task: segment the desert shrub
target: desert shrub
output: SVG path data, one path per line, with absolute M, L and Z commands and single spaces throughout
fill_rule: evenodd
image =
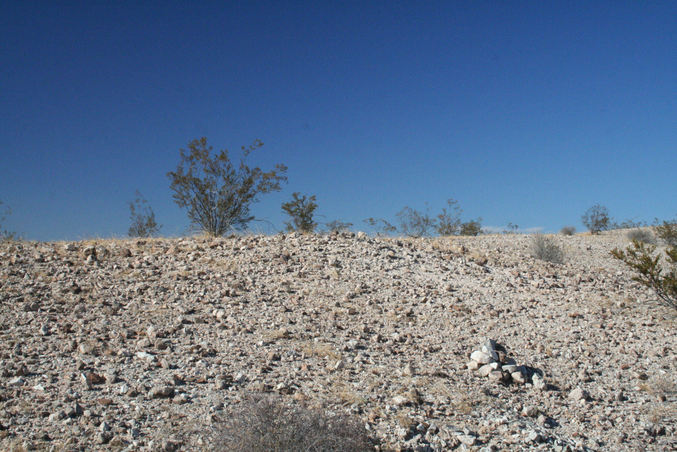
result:
M 344 222 L 340 220 L 334 220 L 330 222 L 324 224 L 327 231 L 331 233 L 336 232 L 341 232 L 349 230 L 353 225 L 352 223 L 348 222 Z
M 218 451 L 264 452 L 327 451 L 345 452 L 372 451 L 375 447 L 363 425 L 358 420 L 338 415 L 333 415 L 296 406 L 292 407 L 288 406 L 279 398 L 267 397 L 269 398 L 253 398 L 243 402 L 242 406 L 231 411 L 226 418 L 224 424 L 218 428 L 215 436 L 213 450 Z
M 560 232 L 562 235 L 571 236 L 575 234 L 576 230 L 577 229 L 573 226 L 564 226 L 560 231 Z
M 517 234 L 519 230 L 519 226 L 516 224 L 511 223 L 513 222 L 509 222 L 506 226 L 506 227 L 503 231 L 504 234 Z
M 386 235 L 391 234 L 397 232 L 397 227 L 393 225 L 385 219 L 369 217 L 363 221 L 368 225 L 378 230 L 377 234 L 381 235 L 382 234 Z
M 564 253 L 560 247 L 551 239 L 540 234 L 538 234 L 533 237 L 531 245 L 532 256 L 536 258 L 547 262 L 561 264 L 564 260 Z
M 633 229 L 627 232 L 626 237 L 632 241 L 637 241 L 642 242 L 648 244 L 655 244 L 656 240 L 655 236 L 649 230 L 643 229 Z
M 396 215 L 400 223 L 399 231 L 404 235 L 411 237 L 429 237 L 435 229 L 436 223 L 435 219 L 427 213 L 422 213 L 405 205 L 405 207 L 400 211 Z
M 6 220 L 7 216 L 11 214 L 11 208 L 7 206 L 3 207 L 4 203 L 0 200 L 0 241 L 9 241 L 16 240 L 18 237 L 16 233 L 7 230 L 2 227 L 2 223 Z
M 616 248 L 610 252 L 614 257 L 622 261 L 629 267 L 637 272 L 637 276 L 632 279 L 654 290 L 662 304 L 677 309 L 677 247 L 673 246 L 666 249 L 666 264 L 662 265 L 660 254 L 653 255 L 657 247 L 635 240 L 631 244 L 625 251 Z
M 243 230 L 255 217 L 250 214 L 251 205 L 258 201 L 260 195 L 280 190 L 280 183 L 287 180 L 285 176 L 288 167 L 278 163 L 272 171 L 264 172 L 258 167 L 250 168 L 245 161 L 251 152 L 263 146 L 262 141 L 256 140 L 248 147 L 242 147 L 242 156 L 238 167 L 231 162 L 227 150 L 223 150 L 212 156 L 212 146 L 208 146 L 205 137 L 188 142 L 188 150 L 180 149 L 181 160 L 176 170 L 167 174 L 171 181 L 170 188 L 174 193 L 173 198 L 179 207 L 186 208 L 190 221 L 210 236 L 220 236 L 233 229 Z
M 462 223 L 460 227 L 459 235 L 472 236 L 476 236 L 481 234 L 481 217 L 476 220 L 472 220 Z
M 293 200 L 286 203 L 282 204 L 282 210 L 290 217 L 290 221 L 286 223 L 287 231 L 296 231 L 309 233 L 314 231 L 318 224 L 313 219 L 314 212 L 318 206 L 316 202 L 316 195 L 308 197 L 297 192 L 292 194 Z
M 582 216 L 582 221 L 592 234 L 597 234 L 602 231 L 608 230 L 610 226 L 611 222 L 607 208 L 598 204 L 596 204 L 588 209 Z
M 423 213 L 406 206 L 396 214 L 399 224 L 395 225 L 384 219 L 378 218 L 368 218 L 363 221 L 369 225 L 377 229 L 379 233 L 386 234 L 400 233 L 400 234 L 411 237 L 429 237 L 436 233 L 441 236 L 458 235 L 477 235 L 481 233 L 481 218 L 462 223 L 460 217 L 462 210 L 458 205 L 457 201 L 453 199 L 448 199 L 447 204 L 448 208 L 443 208 L 441 213 L 435 217 L 431 216 L 427 211 Z
M 441 236 L 445 236 L 458 235 L 461 225 L 461 220 L 460 218 L 462 211 L 456 200 L 450 198 L 447 201 L 448 211 L 445 206 L 437 217 L 436 232 Z
M 647 226 L 646 222 L 641 221 L 637 221 L 630 219 L 623 221 L 619 223 L 618 222 L 614 222 L 610 225 L 610 229 L 633 229 L 641 228 Z
M 128 235 L 131 237 L 150 237 L 159 233 L 161 226 L 156 222 L 154 213 L 151 207 L 138 190 L 137 189 L 135 201 L 129 202 L 130 216 L 131 224 L 128 231 Z
M 663 221 L 663 223 L 654 227 L 654 230 L 657 236 L 663 240 L 667 245 L 673 247 L 677 247 L 677 220 L 669 221 Z

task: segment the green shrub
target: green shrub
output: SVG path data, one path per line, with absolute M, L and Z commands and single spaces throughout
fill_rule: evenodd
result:
M 287 180 L 284 175 L 288 167 L 278 163 L 272 171 L 264 172 L 258 167 L 250 168 L 245 161 L 251 152 L 263 146 L 262 142 L 256 139 L 250 147 L 242 147 L 242 157 L 237 167 L 231 162 L 227 150 L 223 150 L 212 157 L 212 146 L 207 146 L 207 139 L 203 137 L 189 142 L 188 150 L 180 149 L 181 160 L 176 170 L 167 174 L 171 181 L 170 188 L 174 193 L 173 198 L 179 207 L 186 208 L 190 221 L 210 236 L 221 236 L 233 229 L 243 230 L 255 217 L 250 214 L 250 206 L 258 201 L 259 195 L 281 190 L 280 183 Z
M 481 234 L 481 217 L 476 220 L 472 220 L 462 223 L 460 228 L 459 235 L 466 236 L 476 236 Z
M 596 204 L 588 209 L 582 216 L 582 221 L 592 234 L 597 234 L 602 231 L 608 230 L 610 226 L 611 222 L 607 208 L 598 204 Z
M 313 219 L 314 212 L 318 206 L 316 202 L 316 195 L 308 197 L 297 192 L 292 195 L 292 201 L 282 204 L 282 209 L 292 220 L 286 223 L 287 231 L 296 231 L 308 233 L 314 232 L 317 224 Z
M 656 249 L 654 245 L 647 244 L 633 239 L 632 245 L 624 251 L 616 248 L 610 252 L 614 257 L 622 261 L 628 266 L 637 272 L 637 276 L 632 279 L 654 290 L 662 304 L 677 309 L 677 247 L 673 246 L 666 249 L 666 264 L 662 266 L 660 254 L 653 255 Z
M 677 220 L 669 221 L 665 221 L 660 225 L 655 226 L 654 230 L 657 236 L 663 240 L 667 245 L 673 247 L 677 247 Z
M 128 231 L 128 235 L 131 237 L 150 237 L 158 234 L 161 228 L 161 225 L 157 224 L 153 210 L 137 189 L 136 194 L 136 199 L 132 202 L 129 203 L 131 224 Z
M 537 233 L 532 239 L 531 248 L 533 257 L 547 262 L 559 264 L 563 263 L 564 259 L 564 253 L 560 247 L 556 245 L 552 239 Z
M 564 226 L 560 231 L 560 232 L 562 235 L 571 236 L 575 234 L 576 230 L 577 229 L 573 226 Z
M 279 397 L 255 398 L 244 401 L 241 407 L 230 410 L 223 425 L 218 428 L 214 440 L 213 450 L 233 452 L 285 452 L 308 451 L 365 452 L 374 450 L 374 443 L 369 437 L 364 426 L 359 420 L 337 415 L 333 415 L 296 406 L 289 407 Z

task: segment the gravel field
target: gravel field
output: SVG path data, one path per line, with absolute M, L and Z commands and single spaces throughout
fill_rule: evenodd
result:
M 564 250 L 564 264 L 551 264 L 530 257 L 531 236 L 518 234 L 424 239 L 374 238 L 364 234 L 243 236 L 208 238 L 98 240 L 78 242 L 10 242 L 0 244 L 0 450 L 213 450 L 222 424 L 251 394 L 274 393 L 284 402 L 357 417 L 381 444 L 381 450 L 443 451 L 448 450 L 597 450 L 602 451 L 677 450 L 677 343 L 675 310 L 658 305 L 652 292 L 633 282 L 630 270 L 609 255 L 610 250 L 630 244 L 623 230 L 598 235 L 550 236 Z M 469 357 L 491 338 L 501 356 L 486 373 Z M 519 366 L 511 379 L 508 366 Z

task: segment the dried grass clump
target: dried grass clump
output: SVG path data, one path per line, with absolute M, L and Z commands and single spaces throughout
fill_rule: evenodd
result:
M 563 263 L 564 259 L 564 253 L 559 246 L 556 245 L 551 239 L 539 234 L 532 239 L 532 255 L 536 258 L 547 262 L 559 264 Z
M 288 406 L 278 397 L 250 398 L 229 413 L 224 424 L 216 434 L 212 450 L 235 452 L 285 452 L 300 451 L 317 452 L 322 451 L 351 452 L 374 451 L 374 445 L 365 428 L 358 420 L 340 415 L 330 415 L 325 413 L 296 406 Z

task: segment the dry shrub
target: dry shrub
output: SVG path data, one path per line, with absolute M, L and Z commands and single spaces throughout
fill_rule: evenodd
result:
M 222 427 L 218 429 L 212 449 L 218 451 L 247 452 L 338 451 L 373 451 L 375 442 L 368 435 L 364 426 L 359 420 L 339 415 L 330 415 L 326 413 L 297 406 L 287 406 L 281 398 L 272 396 L 248 399 L 228 414 Z
M 539 234 L 532 239 L 532 255 L 534 257 L 547 262 L 561 264 L 564 260 L 564 253 L 551 239 Z
M 642 242 L 648 244 L 656 244 L 656 239 L 654 235 L 650 231 L 643 229 L 633 229 L 627 232 L 626 236 L 629 240 L 634 241 Z
M 575 234 L 576 230 L 577 229 L 573 226 L 564 226 L 560 231 L 560 232 L 562 235 L 571 236 Z

